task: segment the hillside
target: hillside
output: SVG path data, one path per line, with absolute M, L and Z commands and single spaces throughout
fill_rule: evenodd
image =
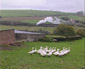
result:
M 61 16 L 59 17 L 65 16 L 69 18 L 82 21 L 82 19 L 83 21 L 85 17 L 84 16 L 80 16 L 75 13 L 69 13 L 65 12 L 53 11 L 48 11 L 34 10 L 0 10 L 0 16 L 3 17 L 36 17 L 37 15 L 37 17 L 50 16 Z
M 56 15 L 65 14 L 63 12 L 53 11 L 46 11 L 34 10 L 0 10 L 0 16 L 5 17 L 15 17 L 19 16 L 17 17 L 24 16 L 22 17 L 27 16 L 49 16 Z
M 75 25 L 83 27 L 85 24 L 84 18 L 85 18 L 84 16 L 77 15 L 76 13 L 70 13 L 55 11 L 48 11 L 34 10 L 0 10 L 0 23 L 4 22 L 5 20 L 5 23 L 9 22 L 10 20 L 13 24 L 13 22 L 16 23 L 14 22 L 19 23 L 23 23 L 36 24 L 38 21 L 43 19 L 49 16 L 55 16 L 59 18 L 63 18 L 61 17 L 68 18 L 70 21 L 72 19 L 76 22 L 73 24 L 71 22 L 67 22 L 67 24 L 74 25 L 77 24 Z M 1 25 L 3 25 L 2 23 Z

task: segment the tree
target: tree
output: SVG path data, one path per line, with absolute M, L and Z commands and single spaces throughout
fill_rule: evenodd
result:
M 58 27 L 54 30 L 54 34 L 67 36 L 71 36 L 75 35 L 75 32 L 72 26 L 70 26 L 63 24 L 62 24 L 58 25 Z
M 67 17 L 61 17 L 61 19 L 66 20 L 71 20 Z
M 84 37 L 85 37 L 85 29 L 79 29 L 76 33 L 81 36 Z
M 77 14 L 83 14 L 83 11 L 78 11 Z

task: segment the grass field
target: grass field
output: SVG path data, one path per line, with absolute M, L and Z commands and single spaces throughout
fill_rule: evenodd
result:
M 85 17 L 82 17 L 73 15 L 69 15 L 68 17 L 75 20 L 85 21 Z
M 23 22 L 28 23 L 35 24 L 41 20 L 22 20 L 24 21 L 20 21 Z
M 53 16 L 58 15 L 63 15 L 59 17 L 65 16 L 69 17 L 69 18 L 77 20 L 84 21 L 84 19 L 85 17 L 81 16 L 74 15 L 76 14 L 74 13 L 68 13 L 55 11 L 48 11 L 34 10 L 0 10 L 0 16 L 5 17 L 31 17 L 29 16 L 33 17 L 38 16 L 38 17 L 43 16 L 51 16 L 55 15 Z M 26 19 L 26 21 L 27 21 L 27 20 Z
M 0 69 L 85 69 L 84 64 L 85 66 L 84 62 L 84 58 L 85 54 L 83 53 L 85 53 L 84 46 L 84 42 L 85 38 L 83 39 L 70 42 L 51 42 L 53 43 L 47 42 L 25 42 L 24 45 L 23 43 L 21 47 L 14 46 L 10 47 L 14 50 L 0 50 L 0 55 L 1 53 L 0 57 L 0 61 L 1 59 L 0 64 Z M 50 47 L 56 47 L 62 49 L 64 47 L 71 47 L 71 49 L 70 53 L 64 56 L 60 57 L 52 55 L 51 57 L 43 57 L 38 54 L 34 54 L 32 55 L 28 54 L 29 50 L 30 52 L 32 47 L 36 47 L 37 49 L 41 46 L 45 47 L 46 45 Z
M 23 30 L 36 31 L 40 30 L 40 29 L 51 32 L 51 34 L 56 27 L 39 27 L 31 26 L 33 27 L 29 26 L 31 27 L 27 26 L 10 26 L 0 25 L 0 30 L 10 29 Z
M 81 16 L 73 15 L 70 15 L 66 16 L 59 16 L 59 18 L 64 17 L 69 17 L 67 18 L 77 20 L 81 21 L 85 21 L 85 17 Z
M 57 28 L 55 27 L 37 27 L 33 26 L 35 27 L 31 26 L 33 27 L 29 26 L 31 27 L 27 26 L 10 26 L 0 25 L 0 30 L 12 29 L 21 30 L 26 30 L 33 31 L 37 31 L 41 29 L 47 31 L 51 33 L 53 33 L 53 31 Z M 80 29 L 84 29 L 81 27 L 76 27 L 75 25 L 74 30 L 76 31 Z
M 64 14 L 62 12 L 52 11 L 46 11 L 34 10 L 0 10 L 0 16 L 5 17 L 13 17 L 17 16 L 15 17 L 20 16 L 46 16 L 59 14 Z

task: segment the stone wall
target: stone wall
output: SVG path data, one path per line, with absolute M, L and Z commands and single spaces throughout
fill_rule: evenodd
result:
M 15 43 L 15 35 L 14 30 L 1 30 L 0 33 L 0 45 L 6 45 Z
M 18 40 L 22 41 L 20 40 L 25 41 L 37 41 L 41 38 L 44 38 L 46 36 L 43 34 L 30 34 L 20 33 L 16 33 L 15 37 L 16 35 L 16 40 Z

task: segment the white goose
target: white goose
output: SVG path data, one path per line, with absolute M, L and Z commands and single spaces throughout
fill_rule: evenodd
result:
M 68 48 L 63 47 L 63 48 L 60 52 L 60 48 L 59 50 L 58 48 L 56 52 L 56 47 L 54 48 L 55 47 L 50 47 L 49 50 L 47 46 L 44 48 L 43 49 L 42 45 L 38 51 L 35 47 L 35 50 L 33 46 L 32 49 L 33 50 L 27 53 L 31 54 L 36 53 L 36 52 L 40 54 L 42 56 L 47 56 L 45 55 L 50 56 L 53 54 L 57 56 L 58 54 L 58 56 L 62 56 L 70 52 L 70 47 Z
M 68 48 L 63 47 L 63 50 L 60 51 L 59 56 L 65 56 L 63 55 L 67 54 L 67 50 L 66 49 Z
M 54 48 L 52 48 L 52 53 L 56 51 L 56 47 Z
M 61 49 L 57 49 L 57 51 L 53 53 L 53 54 L 57 56 L 58 55 L 60 54 L 59 51 Z
M 42 45 L 39 50 L 36 52 L 40 54 L 42 52 L 43 48 Z
M 47 56 L 51 56 L 52 55 L 52 51 L 51 49 L 49 53 L 47 53 Z
M 70 52 L 70 46 L 69 48 L 69 49 L 68 49 L 64 47 L 63 50 L 60 51 L 59 56 L 62 56 Z
M 66 54 L 70 52 L 70 46 L 68 50 L 66 47 L 65 54 Z
M 45 52 L 49 52 L 48 49 L 47 45 L 45 49 L 44 48 Z
M 32 47 L 32 51 L 31 51 L 27 53 L 32 54 L 38 51 L 35 49 L 34 51 L 34 47 Z
M 62 49 L 59 54 L 59 56 L 61 56 L 65 55 L 64 51 Z
M 46 51 L 42 49 L 40 53 L 41 56 L 46 56 L 48 54 L 45 52 Z
M 70 52 L 70 48 L 69 46 L 68 53 Z
M 48 53 L 53 50 L 52 49 L 52 48 L 51 47 L 49 48 L 47 53 Z

